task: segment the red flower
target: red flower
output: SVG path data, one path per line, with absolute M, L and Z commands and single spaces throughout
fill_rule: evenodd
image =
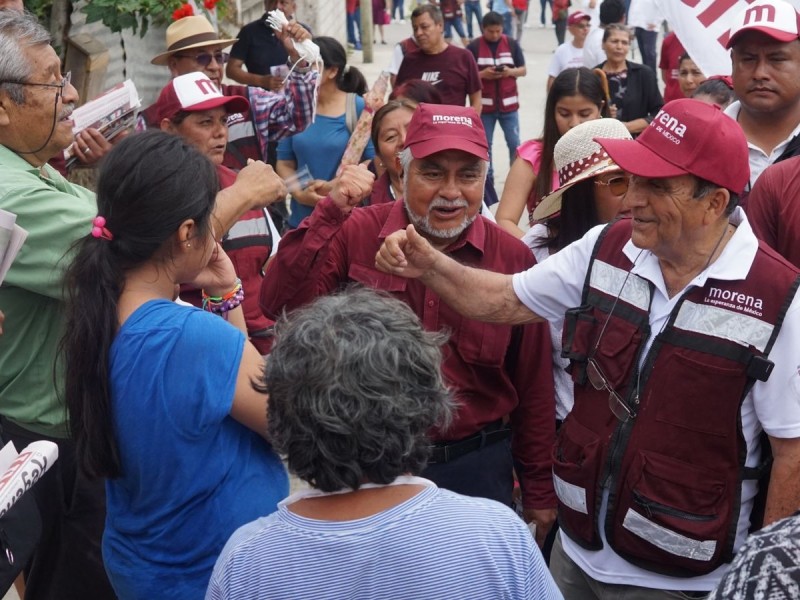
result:
M 219 0 L 204 0 L 204 6 L 208 11 L 214 10 Z
M 190 4 L 186 3 L 174 11 L 172 17 L 174 21 L 180 20 L 185 17 L 194 15 L 194 10 Z

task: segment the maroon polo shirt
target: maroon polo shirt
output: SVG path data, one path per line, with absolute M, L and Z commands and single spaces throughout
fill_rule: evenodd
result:
M 512 428 L 512 452 L 520 467 L 518 471 L 525 508 L 549 508 L 555 504 L 551 471 L 551 450 L 554 440 L 555 409 L 549 329 L 547 323 L 515 326 L 482 323 L 461 316 L 419 281 L 386 274 L 375 268 L 375 255 L 387 235 L 408 225 L 404 202 L 398 201 L 357 208 L 345 216 L 329 197 L 319 202 L 312 213 L 300 226 L 283 237 L 278 251 L 268 267 L 261 290 L 261 308 L 269 317 L 290 310 L 352 282 L 387 291 L 410 306 L 420 318 L 426 330 L 448 332 L 449 336 L 444 352 L 443 372 L 449 384 L 453 386 L 459 406 L 453 425 L 444 435 L 437 431 L 432 434 L 433 440 L 458 440 L 476 433 L 489 423 L 508 417 Z M 474 223 L 445 252 L 460 262 L 478 268 L 512 274 L 529 268 L 535 261 L 530 251 L 524 244 L 479 215 Z
M 435 85 L 442 97 L 443 103 L 461 106 L 465 105 L 470 94 L 481 91 L 482 86 L 475 58 L 470 51 L 449 44 L 447 49 L 438 54 L 426 54 L 420 49 L 405 54 L 396 78 L 396 86 L 409 79 L 422 79 Z

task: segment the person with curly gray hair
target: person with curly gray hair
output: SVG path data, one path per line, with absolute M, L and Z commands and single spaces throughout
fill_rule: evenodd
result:
M 432 447 L 426 433 L 435 426 L 447 428 L 455 406 L 441 372 L 443 335 L 425 331 L 412 309 L 403 302 L 364 288 L 351 288 L 338 295 L 325 296 L 277 322 L 275 347 L 267 359 L 264 381 L 270 397 L 268 434 L 275 450 L 286 457 L 290 471 L 312 486 L 282 501 L 277 513 L 241 527 L 230 539 L 216 564 L 206 599 L 254 597 L 267 598 L 535 598 L 561 598 L 529 531 L 510 509 L 492 500 L 466 497 L 437 487 L 433 482 L 416 476 L 425 468 Z

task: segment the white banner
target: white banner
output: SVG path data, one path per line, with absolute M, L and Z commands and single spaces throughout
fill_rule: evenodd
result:
M 636 0 L 640 1 L 655 1 L 662 11 L 670 27 L 674 31 L 688 53 L 706 76 L 717 75 L 731 75 L 731 66 L 729 52 L 725 47 L 732 21 L 737 14 L 752 2 L 745 0 Z M 800 0 L 786 0 L 796 8 L 800 11 Z

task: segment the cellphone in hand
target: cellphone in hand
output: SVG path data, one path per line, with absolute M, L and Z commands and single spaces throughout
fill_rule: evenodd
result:
M 504 71 L 507 67 L 506 65 L 496 65 L 494 68 L 495 71 L 500 72 Z

